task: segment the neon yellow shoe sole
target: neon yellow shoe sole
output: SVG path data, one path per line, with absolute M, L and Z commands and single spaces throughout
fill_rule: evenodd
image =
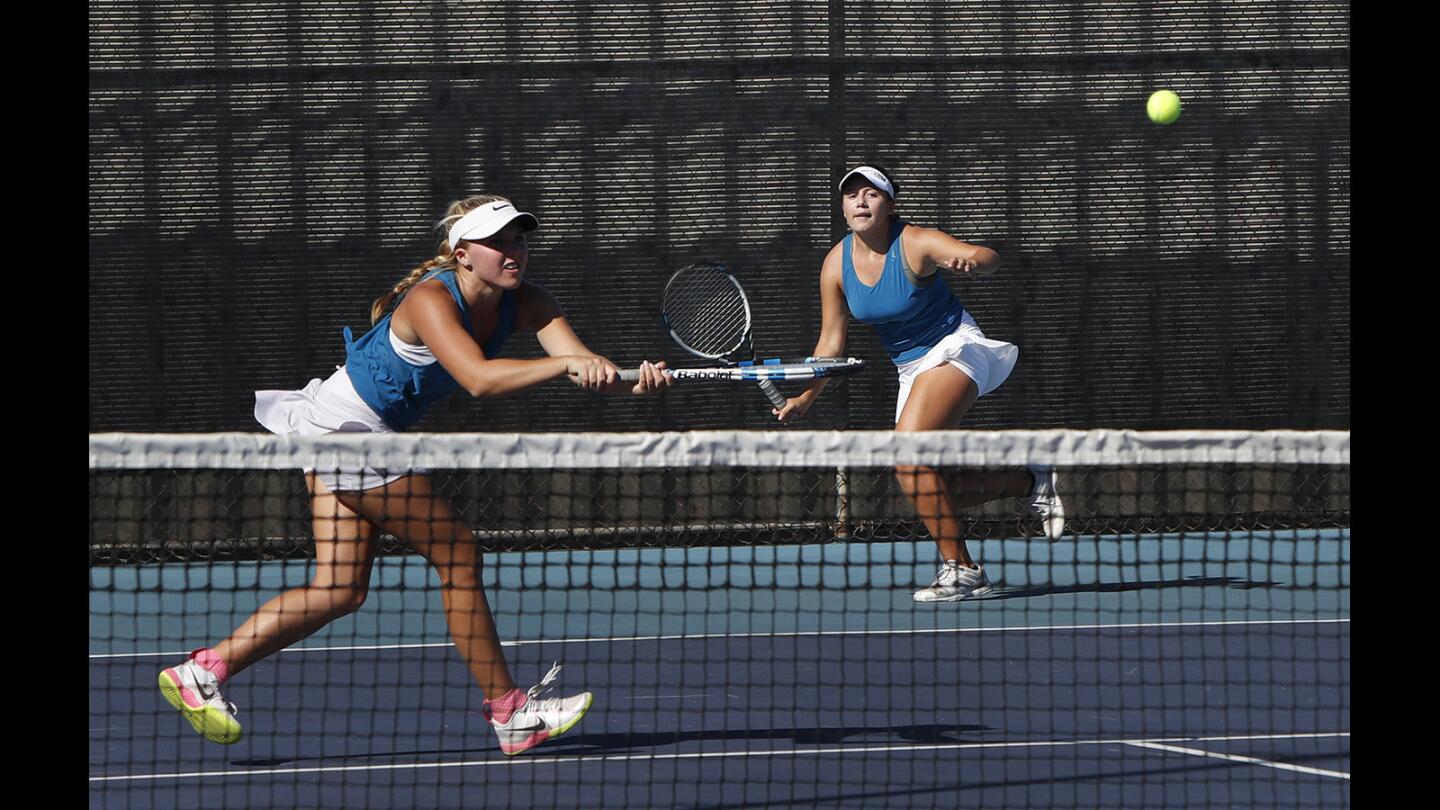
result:
M 515 756 L 526 752 L 548 741 L 565 733 L 575 727 L 583 718 L 593 704 L 594 699 L 593 694 L 587 694 L 587 700 L 575 717 L 565 724 L 555 728 L 540 732 L 517 744 L 508 744 L 502 741 L 500 746 L 503 753 L 508 756 Z
M 227 712 L 210 706 L 190 707 L 183 698 L 181 685 L 172 678 L 167 670 L 160 673 L 158 683 L 163 696 L 171 706 L 182 713 L 196 731 L 208 740 L 225 745 L 237 743 L 242 737 L 242 729 L 238 721 Z

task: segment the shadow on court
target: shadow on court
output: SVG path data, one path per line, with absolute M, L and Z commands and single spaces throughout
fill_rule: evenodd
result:
M 968 741 L 959 734 L 989 731 L 990 727 L 978 725 L 931 725 L 884 727 L 849 727 L 794 729 L 706 730 L 687 732 L 584 734 L 564 737 L 554 743 L 557 752 L 563 748 L 569 753 L 612 753 L 698 741 L 774 740 L 789 739 L 799 745 L 831 745 L 843 743 L 858 737 L 869 743 L 893 741 L 916 743 L 958 743 Z
M 691 742 L 721 742 L 745 740 L 775 740 L 788 739 L 799 745 L 811 746 L 839 744 L 860 736 L 868 743 L 900 741 L 921 744 L 967 742 L 961 734 L 994 730 L 982 725 L 940 725 L 930 724 L 889 727 L 786 728 L 735 730 L 706 730 L 675 732 L 643 732 L 584 734 L 567 734 L 547 744 L 526 756 L 602 754 L 623 753 Z M 356 760 L 397 757 L 460 755 L 500 755 L 498 744 L 464 748 L 395 751 L 330 756 L 235 760 L 230 764 L 242 767 L 274 767 L 306 762 Z
M 1123 582 L 1091 583 L 1061 586 L 1042 586 L 1011 588 L 1004 587 L 1002 582 L 994 595 L 986 597 L 984 601 L 991 601 L 1052 595 L 1091 593 L 1113 593 L 1187 587 L 1222 587 L 1246 590 L 1257 589 L 1306 590 L 1334 590 L 1320 586 L 1301 586 L 1275 581 L 1258 581 L 1235 577 L 1207 577 L 1193 576 L 1182 579 Z

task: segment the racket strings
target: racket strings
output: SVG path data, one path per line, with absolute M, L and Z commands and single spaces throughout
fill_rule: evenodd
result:
M 728 276 L 708 269 L 675 277 L 667 290 L 665 309 L 666 320 L 677 340 L 694 353 L 719 358 L 739 348 L 748 330 L 748 308 L 742 293 Z
M 701 307 L 686 310 L 671 323 L 677 337 L 694 350 L 712 355 L 727 353 L 738 347 L 744 337 L 746 325 L 746 314 L 743 302 L 736 300 L 723 300 Z

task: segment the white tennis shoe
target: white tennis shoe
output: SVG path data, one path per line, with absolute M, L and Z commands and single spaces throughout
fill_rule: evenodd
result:
M 1060 540 L 1065 526 L 1065 513 L 1062 501 L 1057 492 L 1057 475 L 1054 468 L 1029 467 L 1035 482 L 1027 502 L 1027 513 L 1040 520 L 1046 537 L 1053 543 Z
M 593 695 L 589 692 L 562 698 L 540 698 L 542 694 L 550 690 L 561 669 L 561 665 L 553 664 L 551 669 L 540 683 L 528 690 L 526 703 L 503 724 L 490 719 L 498 735 L 502 752 L 512 756 L 522 753 L 570 730 L 581 720 L 593 702 Z
M 981 565 L 971 569 L 962 565 L 957 561 L 949 560 L 941 567 L 934 582 L 928 587 L 915 591 L 913 599 L 917 602 L 949 602 L 980 597 L 990 593 L 994 589 Z
M 163 670 L 158 677 L 158 685 L 166 701 L 183 715 L 196 731 L 209 740 L 223 744 L 234 744 L 242 738 L 242 731 L 234 704 L 226 701 L 220 691 L 218 678 L 195 662 L 192 658 L 174 667 Z

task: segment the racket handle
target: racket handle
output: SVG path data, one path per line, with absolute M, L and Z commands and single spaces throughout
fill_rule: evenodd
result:
M 771 380 L 764 379 L 756 381 L 773 406 L 778 409 L 784 407 L 788 400 L 777 388 Z M 638 382 L 641 372 L 637 369 L 622 369 L 619 373 L 619 380 L 623 382 Z
M 778 409 L 783 409 L 787 402 L 787 398 L 779 391 L 771 380 L 766 379 L 758 381 L 759 386 L 766 395 L 773 406 Z

